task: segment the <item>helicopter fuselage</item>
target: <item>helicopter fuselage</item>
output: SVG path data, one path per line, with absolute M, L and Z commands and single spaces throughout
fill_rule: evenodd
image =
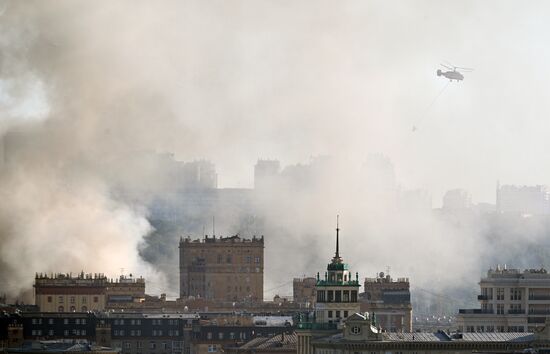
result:
M 451 71 L 445 71 L 437 70 L 437 75 L 439 76 L 443 76 L 452 81 L 453 80 L 460 81 L 464 79 L 464 76 L 459 72 L 455 70 Z

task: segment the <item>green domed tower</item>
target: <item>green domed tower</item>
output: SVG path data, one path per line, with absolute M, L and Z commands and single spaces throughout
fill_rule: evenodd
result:
M 358 273 L 355 273 L 355 278 L 350 270 L 348 264 L 344 263 L 339 253 L 339 232 L 340 230 L 337 216 L 336 241 L 336 249 L 335 254 L 328 266 L 323 279 L 317 273 L 315 316 L 315 322 L 320 323 L 326 323 L 341 324 L 349 316 L 360 311 L 360 305 L 358 301 L 358 291 L 360 286 L 358 278 Z

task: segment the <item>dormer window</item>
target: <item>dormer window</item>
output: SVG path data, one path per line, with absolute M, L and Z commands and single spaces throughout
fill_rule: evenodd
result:
M 361 327 L 359 326 L 352 326 L 350 329 L 350 333 L 354 335 L 359 335 L 361 332 Z

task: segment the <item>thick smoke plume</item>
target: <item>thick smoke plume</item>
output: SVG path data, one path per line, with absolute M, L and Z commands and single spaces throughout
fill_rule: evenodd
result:
M 271 295 L 292 277 L 321 271 L 331 256 L 336 214 L 342 214 L 342 255 L 361 276 L 370 276 L 390 265 L 394 276 L 409 276 L 414 286 L 435 290 L 464 285 L 470 292 L 486 266 L 528 259 L 517 266 L 536 267 L 547 249 L 538 247 L 547 229 L 547 221 L 533 219 L 503 220 L 493 217 L 436 215 L 431 211 L 447 188 L 469 189 L 477 200 L 493 202 L 494 186 L 498 177 L 508 183 L 535 184 L 550 181 L 550 170 L 544 162 L 548 130 L 540 118 L 548 112 L 547 61 L 547 4 L 504 2 L 388 2 L 352 1 L 337 5 L 328 1 L 174 1 L 150 2 L 137 0 L 110 2 L 64 1 L 8 1 L 0 3 L 0 130 L 3 156 L 0 177 L 0 286 L 13 298 L 31 287 L 34 272 L 81 271 L 104 272 L 115 277 L 121 269 L 148 277 L 149 291 L 177 294 L 177 257 L 174 246 L 182 233 L 200 234 L 214 213 L 221 233 L 262 234 L 266 235 L 266 295 Z M 265 189 L 233 197 L 233 202 L 208 209 L 190 207 L 176 224 L 152 219 L 151 208 L 160 200 L 180 200 L 181 195 L 173 192 L 182 186 L 157 162 L 139 157 L 172 152 L 177 160 L 210 159 L 218 166 L 221 187 L 252 187 L 253 165 L 258 157 L 281 159 L 281 178 Z M 445 83 L 434 75 L 439 62 L 444 59 L 477 69 L 460 84 L 452 84 L 430 108 L 426 108 Z M 367 155 L 382 152 L 394 162 L 395 173 L 376 177 L 381 166 L 371 167 Z M 522 257 L 521 245 L 541 250 L 532 257 Z M 311 156 L 333 156 L 330 163 L 308 162 Z M 411 126 L 423 122 L 413 134 Z

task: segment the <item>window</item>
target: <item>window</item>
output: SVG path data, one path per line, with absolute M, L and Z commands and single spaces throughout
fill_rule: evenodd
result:
M 511 288 L 510 291 L 510 300 L 521 300 L 521 289 L 517 288 Z
M 124 342 L 124 346 L 126 349 L 130 349 L 131 347 L 131 343 L 129 342 Z
M 252 263 L 252 257 L 250 256 L 246 256 L 246 263 Z
M 86 319 L 81 319 L 81 324 L 84 325 L 86 324 Z
M 217 352 L 217 350 L 216 345 L 208 345 L 208 352 L 210 353 Z
M 327 293 L 327 301 L 329 302 L 333 302 L 334 300 L 334 291 L 332 290 L 328 290 Z
M 326 292 L 323 290 L 318 290 L 317 293 L 317 302 L 325 302 L 326 298 Z
M 485 332 L 484 331 L 484 326 L 477 326 L 476 328 L 476 332 L 481 333 Z
M 78 319 L 75 319 L 75 324 L 78 325 L 80 324 L 80 319 L 76 318 Z
M 337 310 L 336 313 L 336 318 L 340 318 L 341 311 L 339 310 Z
M 50 329 L 48 332 L 49 337 L 50 336 L 53 336 L 54 335 L 54 331 Z
M 218 339 L 222 340 L 224 336 L 223 333 L 224 332 L 219 332 L 218 335 Z
M 65 325 L 69 324 L 69 319 L 68 318 L 64 318 L 63 322 Z
M 232 257 L 231 255 L 227 255 L 226 258 L 226 263 L 232 263 Z
M 152 349 L 156 349 L 156 342 L 152 341 L 151 340 L 149 348 Z
M 230 339 L 235 339 L 235 332 L 230 332 Z
M 208 340 L 212 339 L 212 334 L 213 333 L 209 332 L 207 334 L 207 339 L 210 339 Z
M 344 318 L 347 318 L 348 316 L 348 311 L 344 311 Z
M 66 338 L 69 334 L 69 331 L 68 330 L 64 330 L 64 335 Z
M 75 306 L 71 306 L 70 308 L 70 312 L 76 312 L 76 307 Z
M 54 325 L 54 320 L 55 319 L 52 318 L 48 319 L 48 324 L 52 325 L 53 323 Z
M 260 264 L 261 260 L 261 258 L 259 257 L 255 257 L 255 262 L 256 264 Z
M 333 312 L 334 311 L 330 310 L 328 312 L 328 318 L 332 318 L 333 316 Z
M 58 302 L 62 303 L 64 300 L 63 296 L 58 296 Z
M 496 291 L 496 299 L 499 300 L 504 300 L 504 288 L 497 288 Z
M 70 303 L 73 304 L 76 302 L 75 296 L 71 296 L 70 299 Z
M 335 292 L 335 302 L 339 302 L 338 303 L 342 302 L 342 292 L 338 290 L 336 291 Z
M 137 341 L 136 343 L 136 347 L 139 349 L 143 348 L 143 344 L 142 341 Z
M 86 335 L 86 330 L 84 329 L 80 331 L 82 332 L 81 333 L 83 336 Z
M 167 350 L 168 348 L 168 344 L 165 342 L 163 342 L 162 345 L 163 349 Z
M 58 308 L 58 312 L 64 312 L 64 307 L 63 306 L 59 306 Z
M 346 290 L 342 292 L 342 301 L 345 302 L 349 302 L 350 297 L 349 296 L 349 290 Z
M 52 302 L 52 296 L 48 296 L 47 298 L 47 302 L 50 303 Z
M 83 296 L 85 297 L 82 297 L 82 303 L 85 304 L 87 303 L 87 297 Z
M 351 300 L 349 301 L 353 302 L 357 302 L 357 290 L 352 290 L 351 293 Z
M 93 302 L 96 303 L 98 303 L 98 299 L 99 300 L 97 296 L 94 296 L 93 298 Z
M 87 307 L 86 306 L 82 306 L 81 311 L 83 312 L 87 312 Z
M 504 304 L 497 304 L 497 314 L 504 314 Z M 498 294 L 497 295 L 498 297 Z

